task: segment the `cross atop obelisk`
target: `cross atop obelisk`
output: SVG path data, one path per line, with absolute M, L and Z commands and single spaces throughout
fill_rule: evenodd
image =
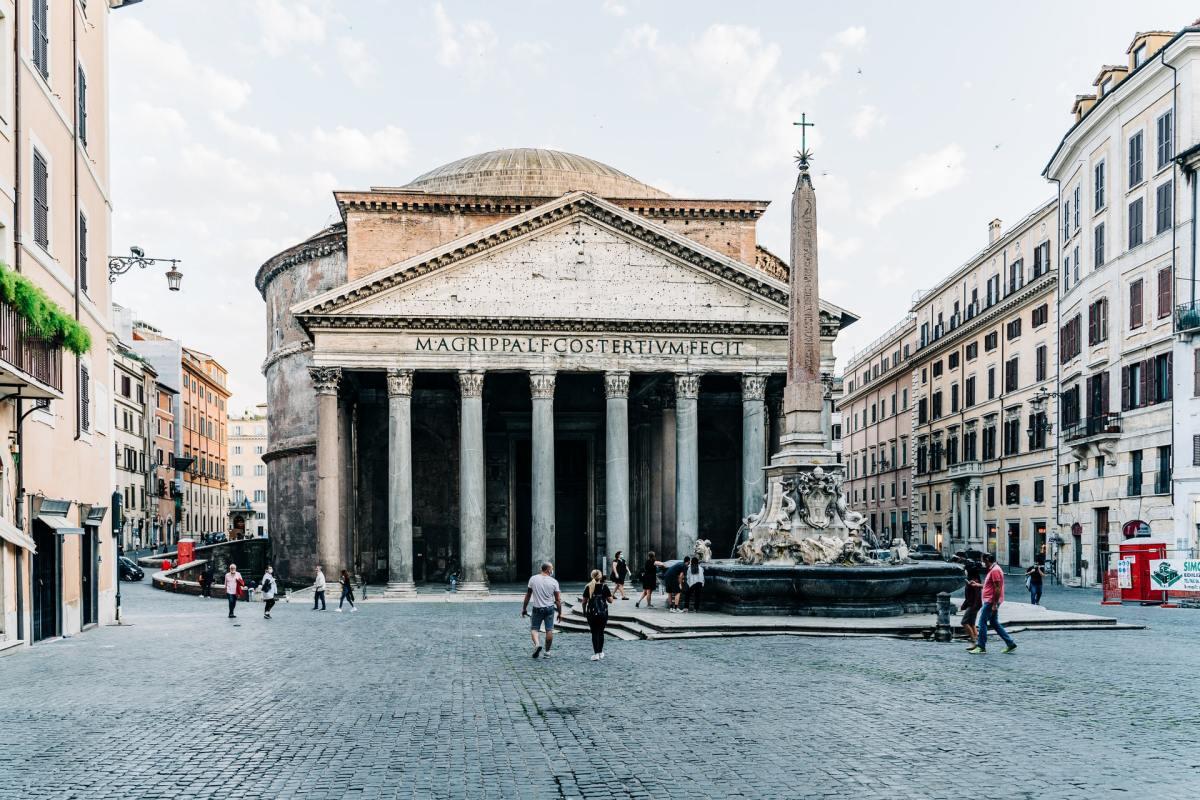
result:
M 801 127 L 801 134 L 802 138 L 801 149 L 797 155 L 796 160 L 800 163 L 802 167 L 806 167 L 808 163 L 812 158 L 811 151 L 808 150 L 806 142 L 806 133 L 808 127 L 815 127 L 815 123 L 808 122 L 806 119 L 806 113 L 802 113 L 800 122 L 794 122 L 793 125 Z

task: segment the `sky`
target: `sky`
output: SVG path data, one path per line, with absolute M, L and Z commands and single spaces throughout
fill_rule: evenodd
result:
M 903 318 L 916 291 L 931 286 L 984 248 L 991 218 L 1013 224 L 1055 192 L 1040 173 L 1069 126 L 1074 95 L 1088 93 L 1102 64 L 1125 62 L 1127 45 L 1138 30 L 1176 30 L 1197 18 L 1195 2 L 848 2 L 838 3 L 609 0 L 494 2 L 355 0 L 149 0 L 111 13 L 112 249 L 117 255 L 138 244 L 151 256 L 182 259 L 183 291 L 168 294 L 161 271 L 126 274 L 117 282 L 113 299 L 152 325 L 217 359 L 229 369 L 233 413 L 264 401 L 265 310 L 252 278 L 265 259 L 338 219 L 331 191 L 404 184 L 425 171 L 467 155 L 503 147 L 545 147 L 592 157 L 678 197 L 759 199 L 773 202 L 759 224 L 759 242 L 786 258 L 799 114 L 807 114 L 818 200 L 821 295 L 862 317 L 837 340 L 840 363 Z

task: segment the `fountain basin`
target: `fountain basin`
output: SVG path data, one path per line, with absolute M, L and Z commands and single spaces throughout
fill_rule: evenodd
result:
M 841 617 L 883 617 L 936 612 L 936 598 L 940 592 L 955 592 L 965 584 L 965 571 L 957 564 L 936 561 L 899 565 L 812 565 L 772 564 L 750 565 L 731 560 L 716 560 L 705 563 L 705 603 L 718 610 L 737 615 L 787 615 Z

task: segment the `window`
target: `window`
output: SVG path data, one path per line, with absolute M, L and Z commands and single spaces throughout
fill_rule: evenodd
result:
M 957 413 L 959 409 L 959 388 L 958 384 L 951 385 L 951 413 Z
M 1078 356 L 1081 351 L 1081 338 L 1080 334 L 1081 324 L 1081 315 L 1077 314 L 1060 329 L 1060 340 L 1059 344 L 1060 358 L 1060 363 L 1067 363 Z
M 932 419 L 936 420 L 942 417 L 942 393 L 939 391 L 933 394 L 932 399 Z
M 1122 367 L 1122 410 L 1128 410 L 1145 406 L 1144 362 L 1139 362 Z
M 963 461 L 975 461 L 977 458 L 977 450 L 976 446 L 977 438 L 977 432 L 972 428 L 963 434 Z
M 1071 200 L 1069 197 L 1064 201 L 1063 214 L 1062 237 L 1064 242 L 1070 237 L 1071 231 Z
M 978 354 L 978 342 L 972 342 L 966 346 L 966 360 L 969 361 L 976 359 Z
M 1007 323 L 1006 332 L 1006 338 L 1009 342 L 1021 336 L 1021 318 L 1016 318 Z
M 1016 391 L 1019 383 L 1019 358 L 1014 356 L 1005 363 L 1005 391 L 1008 392 Z
M 1168 165 L 1174 156 L 1173 137 L 1173 116 L 1172 111 L 1167 111 L 1156 120 L 1157 168 L 1161 170 Z
M 1159 270 L 1157 277 L 1157 317 L 1161 319 L 1170 315 L 1172 310 L 1172 271 L 1170 267 L 1166 267 Z
M 903 388 L 901 395 L 902 399 L 902 403 L 901 410 L 907 410 L 908 406 L 908 388 Z
M 1073 250 L 1073 257 L 1072 261 L 1073 267 L 1073 283 L 1078 284 L 1080 280 L 1081 264 L 1080 246 L 1076 244 Z
M 242 447 L 239 445 L 235 445 L 233 448 L 233 454 L 236 455 L 241 455 L 242 453 Z
M 1073 225 L 1075 232 L 1079 231 L 1081 225 L 1080 220 L 1080 213 L 1082 204 L 1081 197 L 1081 185 L 1076 185 L 1073 197 L 1074 202 L 1073 213 Z
M 1107 299 L 1102 298 L 1089 305 L 1088 319 L 1089 345 L 1095 345 L 1106 341 L 1108 332 L 1107 327 L 1108 323 L 1107 304 Z
M 254 490 L 254 503 L 261 503 L 266 501 L 266 490 Z
M 995 367 L 988 367 L 988 400 L 995 398 Z
M 1128 184 L 1129 188 L 1136 186 L 1143 181 L 1143 165 L 1142 161 L 1143 147 L 1143 133 L 1139 131 L 1129 139 L 1129 156 L 1128 167 L 1129 165 Z
M 1044 502 L 1045 498 L 1045 484 L 1044 479 L 1038 479 L 1034 481 L 1034 502 L 1039 504 Z
M 1011 294 L 1016 291 L 1024 285 L 1024 281 L 1023 260 L 1019 259 L 1012 262 L 1009 266 L 1008 293 Z
M 994 425 L 988 425 L 983 430 L 982 441 L 983 439 L 983 457 L 985 460 L 994 459 L 996 455 L 996 429 Z
M 89 289 L 88 274 L 88 226 L 86 216 L 80 212 L 79 219 L 78 244 L 78 263 L 77 267 L 78 271 L 80 288 L 86 293 Z
M 955 369 L 959 367 L 960 359 L 958 351 L 948 354 L 947 363 L 947 367 L 950 369 Z
M 1019 483 L 1011 483 L 1006 485 L 1005 490 L 1005 501 L 1006 505 L 1018 505 L 1020 501 L 1019 492 L 1020 494 L 1020 488 Z
M 1143 323 L 1142 311 L 1143 305 L 1143 280 L 1139 278 L 1131 283 L 1129 289 L 1129 328 L 1134 329 L 1141 327 Z
M 1041 345 L 1037 347 L 1035 352 L 1036 368 L 1035 380 L 1039 382 L 1046 380 L 1047 374 L 1047 349 L 1045 345 Z
M 1050 242 L 1046 241 L 1036 247 L 1034 251 L 1033 277 L 1038 277 L 1049 272 L 1050 268 L 1049 258 L 1050 252 Z
M 1133 56 L 1133 65 L 1135 69 L 1145 63 L 1147 52 L 1147 48 L 1146 44 L 1140 44 L 1135 50 Z
M 932 366 L 932 374 L 934 378 L 941 376 L 943 373 L 943 364 L 940 359 L 934 362 Z
M 1143 463 L 1142 450 L 1136 450 L 1130 452 L 1131 460 L 1131 466 L 1128 484 L 1128 496 L 1136 496 L 1142 494 Z
M 91 427 L 90 412 L 90 376 L 88 368 L 82 364 L 79 366 L 78 395 L 80 427 L 84 431 L 89 431 Z
M 990 508 L 995 507 L 995 487 L 990 484 L 987 488 L 987 506 Z
M 86 75 L 81 64 L 77 70 L 77 130 L 79 140 L 86 150 L 87 144 L 87 88 Z
M 984 342 L 985 352 L 990 352 L 998 347 L 998 332 L 994 331 L 985 336 Z
M 1169 494 L 1171 491 L 1172 473 L 1171 456 L 1171 445 L 1158 446 L 1158 468 L 1155 480 L 1155 486 L 1154 490 L 1156 494 Z
M 33 206 L 34 218 L 33 222 L 35 242 L 45 250 L 49 251 L 49 183 L 48 164 L 43 155 L 35 149 L 33 153 Z
M 242 465 L 234 465 L 232 473 L 233 477 L 242 477 L 243 473 Z
M 1155 233 L 1160 234 L 1170 229 L 1173 224 L 1173 181 L 1168 181 L 1156 188 L 1156 222 Z
M 918 424 L 922 425 L 928 423 L 928 403 L 927 398 L 921 398 L 918 403 Z
M 1069 290 L 1071 283 L 1071 259 L 1069 253 L 1064 255 L 1062 270 L 1062 282 L 1064 291 Z
M 1020 418 L 1016 416 L 1004 421 L 1004 456 L 1014 455 L 1019 452 L 1020 430 Z
M 48 56 L 49 42 L 48 19 L 48 0 L 33 0 L 32 7 L 32 53 L 34 65 L 43 77 L 49 79 L 49 60 Z
M 261 477 L 265 475 L 265 465 L 260 464 L 254 466 L 254 475 L 257 477 Z
M 975 405 L 976 401 L 976 380 L 975 376 L 967 377 L 965 384 L 965 400 L 964 398 L 965 407 L 969 408 Z
M 260 455 L 264 454 L 264 450 L 263 446 L 260 445 L 255 447 L 255 454 Z
M 1047 323 L 1048 319 L 1048 304 L 1044 304 L 1035 308 L 1034 308 L 1031 314 L 1031 325 L 1035 328 Z
M 1105 190 L 1106 165 L 1104 161 L 1100 161 L 1094 168 L 1094 211 L 1099 211 L 1104 208 L 1106 203 Z
M 1098 270 L 1105 262 L 1105 224 L 1102 222 L 1096 225 L 1094 229 L 1094 244 L 1093 248 L 1094 262 L 1094 268 Z

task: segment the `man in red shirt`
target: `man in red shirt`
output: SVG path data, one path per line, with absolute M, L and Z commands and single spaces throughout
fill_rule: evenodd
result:
M 986 650 L 987 629 L 990 624 L 1006 645 L 1004 653 L 1013 653 L 1016 649 L 1017 645 L 1001 624 L 999 620 L 999 609 L 1004 599 L 1004 575 L 993 554 L 985 552 L 982 556 L 984 566 L 988 570 L 983 582 L 982 591 L 982 607 L 979 614 L 977 645 L 967 652 L 974 654 L 984 654 Z

